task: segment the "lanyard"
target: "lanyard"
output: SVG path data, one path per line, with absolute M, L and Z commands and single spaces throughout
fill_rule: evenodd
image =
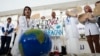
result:
M 9 26 L 8 22 L 7 24 L 7 27 L 6 32 L 8 32 Z
M 9 24 L 7 24 L 7 28 L 9 28 Z
M 27 25 L 27 27 L 29 27 L 29 23 L 30 19 L 26 19 Z
M 68 17 L 66 18 L 67 24 L 70 24 L 70 19 L 69 18 L 71 17 Z

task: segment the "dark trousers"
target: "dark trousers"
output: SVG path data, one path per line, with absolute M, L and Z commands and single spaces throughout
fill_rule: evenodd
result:
M 100 17 L 98 17 L 97 23 L 100 28 Z
M 9 36 L 1 36 L 1 48 L 2 52 L 8 52 L 10 47 L 11 37 Z
M 14 32 L 14 36 L 13 45 L 14 45 L 17 34 L 15 33 Z
M 96 52 L 96 53 L 100 53 L 100 43 L 99 43 L 99 35 L 90 35 L 85 37 L 87 37 L 87 42 L 88 42 L 89 46 L 92 53 L 95 53 Z M 93 45 L 93 44 L 95 44 Z M 95 45 L 95 46 L 94 46 Z

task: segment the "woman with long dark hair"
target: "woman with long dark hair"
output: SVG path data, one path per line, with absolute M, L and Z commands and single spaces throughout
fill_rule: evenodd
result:
M 26 6 L 23 11 L 23 15 L 19 17 L 18 21 L 18 25 L 19 29 L 18 30 L 17 37 L 16 37 L 14 45 L 11 51 L 12 55 L 15 56 L 21 56 L 21 55 L 18 48 L 18 43 L 20 39 L 21 34 L 25 32 L 27 29 L 32 28 L 32 27 L 34 23 L 35 22 L 31 19 L 30 15 L 31 17 L 31 8 L 27 6 Z

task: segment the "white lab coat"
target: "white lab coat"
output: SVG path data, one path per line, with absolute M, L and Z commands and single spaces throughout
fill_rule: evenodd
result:
M 80 38 L 77 26 L 78 22 L 77 18 L 75 17 L 69 17 L 71 18 L 67 18 L 69 19 L 68 22 L 66 17 L 64 20 L 65 28 L 65 38 L 67 39 L 66 41 L 67 43 L 66 42 L 67 48 L 67 52 L 70 54 L 78 54 L 79 52 L 79 36 Z
M 1 27 L 4 27 L 4 30 L 8 30 L 8 31 L 12 29 L 10 28 L 14 28 L 14 26 L 11 22 L 8 29 L 7 27 L 7 23 L 6 23 Z M 11 33 L 6 36 L 12 36 L 12 33 Z M 3 32 L 1 36 L 4 36 L 4 34 Z
M 94 17 L 95 22 L 86 21 L 85 24 L 85 34 L 86 36 L 91 35 L 99 35 L 99 27 L 97 26 L 96 19 Z
M 27 27 L 27 23 L 26 18 L 25 16 L 20 16 L 18 20 L 19 22 L 18 27 L 19 27 L 16 39 L 15 40 L 14 46 L 12 48 L 11 52 L 13 56 L 21 56 L 20 52 L 19 51 L 18 44 L 20 43 L 18 43 L 20 39 L 20 37 L 22 34 L 23 33 L 28 29 L 33 27 L 32 26 L 34 25 L 34 23 L 33 19 L 30 19 L 28 25 L 29 23 L 29 27 Z
M 48 22 L 50 29 L 54 29 L 54 28 L 59 22 L 60 21 L 56 18 L 52 18 L 48 20 L 50 21 Z

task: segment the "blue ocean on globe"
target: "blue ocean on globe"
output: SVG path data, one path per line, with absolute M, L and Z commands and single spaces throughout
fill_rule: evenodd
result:
M 28 30 L 24 33 L 23 33 L 19 42 L 19 48 L 21 55 L 22 56 L 47 56 L 51 49 L 52 44 L 51 41 L 50 36 L 46 33 L 38 29 L 30 29 Z

